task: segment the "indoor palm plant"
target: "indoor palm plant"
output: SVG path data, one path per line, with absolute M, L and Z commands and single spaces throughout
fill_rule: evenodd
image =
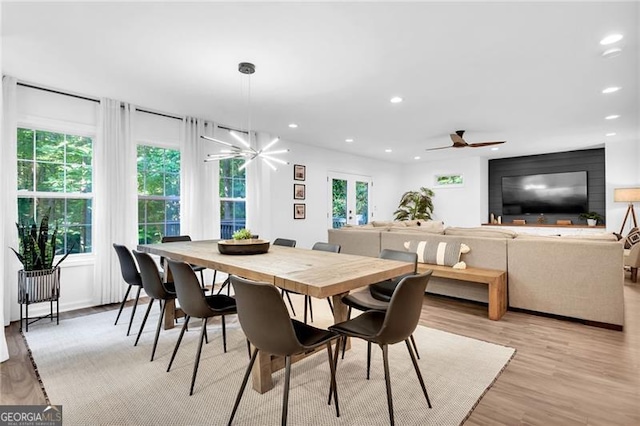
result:
M 395 219 L 400 221 L 409 220 L 429 220 L 433 211 L 433 205 L 432 198 L 435 194 L 430 188 L 422 187 L 417 191 L 407 191 L 402 196 L 398 208 L 394 213 Z

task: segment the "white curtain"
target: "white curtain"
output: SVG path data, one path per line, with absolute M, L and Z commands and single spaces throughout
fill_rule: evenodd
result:
M 218 162 L 204 162 L 207 154 L 215 151 L 214 143 L 201 139 L 199 135 L 214 136 L 214 123 L 191 117 L 184 117 L 181 134 L 181 224 L 181 234 L 190 235 L 193 240 L 197 240 L 219 238 L 220 233 L 219 218 L 219 195 L 217 187 Z
M 0 245 L 1 249 L 0 264 L 0 278 L 3 282 L 0 286 L 0 317 L 3 321 L 4 327 L 10 324 L 11 310 L 12 295 L 17 295 L 17 272 L 19 268 L 19 263 L 9 247 L 17 248 L 17 233 L 14 225 L 17 220 L 17 143 L 16 139 L 17 117 L 17 108 L 16 99 L 17 83 L 14 77 L 5 76 L 2 81 L 2 98 L 0 102 L 1 120 L 1 144 L 0 155 L 3 163 L 0 175 L 0 186 L 1 190 L 0 207 Z M 5 361 L 9 356 L 3 326 L 3 332 L 0 338 L 0 362 Z
M 121 301 L 124 291 L 118 258 L 112 246 L 113 243 L 123 244 L 132 249 L 137 245 L 137 191 L 136 144 L 132 139 L 135 110 L 134 106 L 113 99 L 101 99 L 97 141 L 94 147 L 95 158 L 94 177 L 95 192 L 94 207 L 95 240 L 94 249 L 96 257 L 95 274 L 96 303 L 101 304 L 113 303 Z

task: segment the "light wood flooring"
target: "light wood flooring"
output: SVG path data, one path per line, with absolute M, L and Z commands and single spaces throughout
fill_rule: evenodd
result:
M 625 330 L 621 332 L 588 326 L 578 323 L 510 311 L 499 321 L 487 320 L 487 306 L 456 300 L 427 296 L 424 302 L 421 324 L 438 329 L 486 341 L 516 348 L 517 354 L 476 408 L 464 425 L 640 425 L 640 284 L 633 284 L 627 279 L 625 287 Z M 0 404 L 43 404 L 44 399 L 17 324 L 13 323 L 5 331 L 8 342 L 11 358 L 0 366 Z M 90 314 L 117 308 L 117 304 L 61 314 L 61 319 Z M 323 300 L 314 300 L 315 323 L 322 324 L 320 317 L 328 311 Z M 300 304 L 296 309 L 302 312 Z

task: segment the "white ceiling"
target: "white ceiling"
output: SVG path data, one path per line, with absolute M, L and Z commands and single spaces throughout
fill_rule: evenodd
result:
M 504 3 L 159 3 L 6 3 L 2 3 L 3 72 L 24 81 L 80 94 L 124 100 L 149 109 L 212 119 L 223 125 L 246 129 L 251 110 L 251 127 L 293 141 L 399 162 L 438 160 L 478 154 L 492 158 L 603 146 L 605 140 L 638 140 L 639 92 L 639 6 L 638 2 Z M 466 128 L 466 141 L 508 140 L 496 153 L 488 148 L 428 152 L 424 149 L 451 144 L 448 134 Z M 624 34 L 622 56 L 603 60 L 599 40 L 614 31 Z M 251 77 L 251 109 L 247 103 L 246 79 L 236 69 L 240 61 L 254 62 L 258 71 Z M 603 96 L 602 88 L 621 85 L 622 91 Z M 394 94 L 405 98 L 401 105 L 388 102 Z M 618 120 L 603 120 L 608 114 L 621 114 Z M 287 128 L 292 121 L 300 126 L 296 129 Z M 618 133 L 606 139 L 606 132 Z

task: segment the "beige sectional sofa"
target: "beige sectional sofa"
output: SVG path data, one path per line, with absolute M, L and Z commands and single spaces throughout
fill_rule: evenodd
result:
M 392 222 L 374 222 L 374 225 L 329 230 L 329 243 L 341 244 L 343 253 L 377 256 L 383 248 L 404 250 L 404 242 L 413 240 L 433 242 L 459 242 L 470 246 L 470 252 L 462 255 L 461 259 L 470 267 L 508 271 L 508 302 L 510 307 L 584 320 L 589 322 L 608 324 L 620 329 L 624 323 L 623 276 L 623 245 L 612 235 L 550 237 L 519 235 L 514 232 L 492 228 L 444 228 L 440 222 L 409 226 Z M 487 285 L 441 278 L 431 278 L 426 292 L 478 301 L 487 302 Z

